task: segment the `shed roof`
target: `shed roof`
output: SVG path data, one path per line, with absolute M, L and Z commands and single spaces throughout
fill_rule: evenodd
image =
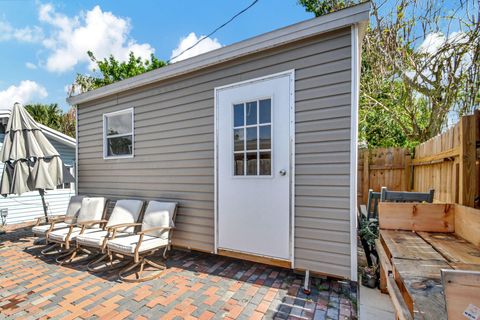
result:
M 251 54 L 331 31 L 355 24 L 366 24 L 369 18 L 370 2 L 366 2 L 336 12 L 304 21 L 279 29 L 199 55 L 177 62 L 155 70 L 130 78 L 81 94 L 68 98 L 67 102 L 73 105 L 83 103 L 100 98 L 153 83 L 236 59 Z

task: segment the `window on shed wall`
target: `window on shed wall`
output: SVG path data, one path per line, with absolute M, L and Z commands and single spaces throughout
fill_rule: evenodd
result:
M 103 135 L 104 143 L 104 158 L 108 159 L 111 158 L 128 158 L 133 157 L 134 141 L 134 132 L 133 121 L 134 119 L 133 108 L 128 109 L 103 115 L 104 131 Z

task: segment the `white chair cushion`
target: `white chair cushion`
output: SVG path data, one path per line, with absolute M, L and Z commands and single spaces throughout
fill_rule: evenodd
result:
M 82 203 L 83 198 L 85 198 L 85 196 L 72 196 L 70 199 L 67 209 L 65 218 L 65 222 L 68 224 L 72 224 L 76 223 L 80 210 Z
M 65 242 L 67 236 L 69 232 L 69 228 L 64 228 L 66 229 L 61 229 L 53 231 L 49 234 L 48 238 L 49 242 L 50 240 L 54 242 Z M 74 227 L 71 234 L 70 239 L 70 241 L 76 240 L 76 237 L 80 234 L 81 228 L 79 227 Z M 86 229 L 84 230 L 84 234 L 93 232 L 101 230 L 102 229 L 93 228 L 91 229 Z
M 174 227 L 173 219 L 173 215 L 175 211 L 177 204 L 170 202 L 150 201 L 145 211 L 145 212 L 142 224 L 142 230 L 146 230 L 151 228 L 162 227 Z M 168 231 L 162 230 L 154 231 L 146 233 L 151 236 L 160 238 L 165 240 L 168 239 Z
M 104 240 L 108 233 L 108 231 L 104 230 L 99 230 L 97 231 L 91 232 L 78 235 L 76 238 L 77 243 L 84 246 L 93 247 L 101 247 L 103 244 Z M 129 234 L 121 232 L 119 234 L 117 231 L 116 236 L 124 236 Z
M 102 219 L 105 206 L 106 199 L 103 197 L 83 197 L 80 211 L 76 222 L 88 221 L 93 220 L 100 220 Z
M 143 205 L 143 201 L 139 200 L 118 200 L 116 203 L 112 213 L 108 220 L 107 227 L 115 225 L 129 223 L 133 223 L 137 222 Z M 117 230 L 120 231 L 132 233 L 134 231 L 134 227 L 129 227 L 127 228 Z
M 108 241 L 107 245 L 110 250 L 117 253 L 133 254 L 140 237 L 139 235 L 132 235 L 130 236 L 120 237 Z M 150 236 L 149 235 L 145 235 L 142 241 L 139 251 L 140 252 L 148 251 L 152 249 L 164 247 L 168 245 L 168 240 Z
M 49 224 L 44 225 L 35 226 L 32 228 L 32 232 L 37 235 L 45 235 L 48 230 L 49 230 L 51 225 Z M 63 222 L 58 222 L 60 223 L 55 223 L 53 230 L 56 230 L 68 227 L 70 225 Z

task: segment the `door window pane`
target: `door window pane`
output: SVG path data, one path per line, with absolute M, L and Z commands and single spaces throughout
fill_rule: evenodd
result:
M 247 175 L 257 175 L 257 152 L 251 152 L 246 154 L 247 168 Z
M 111 115 L 107 116 L 107 135 L 126 134 L 132 133 L 132 115 L 129 111 L 129 113 L 124 113 L 113 115 Z
M 128 155 L 132 154 L 132 137 L 130 136 L 126 136 L 124 137 L 120 137 L 108 138 L 107 141 L 107 156 L 111 156 Z
M 267 99 L 263 100 L 260 100 L 259 103 L 259 122 L 260 124 L 265 123 L 271 123 L 271 99 Z
M 257 127 L 251 127 L 253 128 L 248 128 L 246 129 L 247 137 L 246 136 L 247 144 L 247 150 L 257 150 Z
M 234 154 L 234 175 L 244 175 L 244 153 L 236 153 L 238 154 Z
M 234 129 L 234 151 L 243 151 L 244 149 L 244 129 L 242 128 L 240 129 Z
M 234 105 L 234 127 L 244 126 L 244 104 L 236 104 L 238 105 Z
M 271 152 L 260 152 L 260 175 L 271 175 Z
M 271 126 L 269 125 L 265 126 L 260 126 L 259 129 L 259 149 L 271 149 Z
M 262 99 L 233 105 L 233 148 L 234 166 L 233 171 L 235 176 L 271 176 L 273 163 L 272 156 L 272 110 L 271 99 Z
M 248 102 L 246 105 L 246 125 L 252 125 L 257 124 L 257 102 L 255 101 L 253 102 Z

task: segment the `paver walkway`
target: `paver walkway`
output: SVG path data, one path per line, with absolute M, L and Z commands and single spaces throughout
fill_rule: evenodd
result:
M 356 287 L 353 283 L 324 279 L 312 279 L 312 295 L 306 296 L 301 289 L 303 278 L 289 270 L 207 254 L 174 251 L 168 263 L 169 268 L 161 278 L 140 284 L 120 283 L 115 274 L 93 274 L 86 271 L 85 265 L 59 266 L 52 260 L 39 257 L 39 249 L 31 249 L 33 238 L 27 228 L 0 235 L 0 319 L 46 319 L 50 318 L 63 319 L 222 319 L 356 319 Z

